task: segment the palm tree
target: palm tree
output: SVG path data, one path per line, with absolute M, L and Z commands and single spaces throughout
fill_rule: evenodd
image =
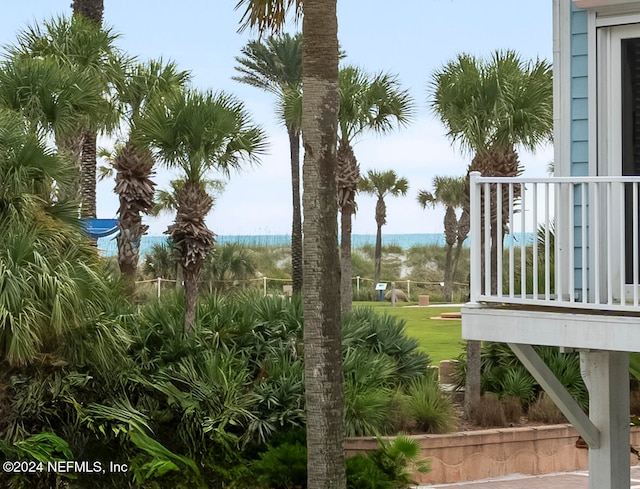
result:
M 270 37 L 263 42 L 257 41 L 251 41 L 242 50 L 242 57 L 236 57 L 237 64 L 236 69 L 241 75 L 234 78 L 235 80 L 264 90 L 277 96 L 280 104 L 284 104 L 285 94 L 291 90 L 299 92 L 301 88 L 302 78 L 302 34 L 293 35 L 285 34 Z M 291 244 L 292 268 L 292 279 L 293 293 L 298 294 L 302 292 L 302 227 L 300 189 L 300 122 L 298 118 L 284 119 L 289 138 L 293 210 Z
M 336 0 L 305 0 L 303 9 L 301 0 L 239 0 L 237 7 L 245 7 L 243 19 L 244 23 L 263 31 L 280 27 L 284 22 L 287 9 L 295 4 L 298 14 L 303 11 L 303 100 L 301 128 L 305 147 L 303 170 L 303 297 L 305 364 L 305 403 L 306 407 L 308 484 L 309 489 L 342 489 L 346 487 L 345 464 L 343 447 L 344 429 L 344 411 L 341 345 L 340 277 L 337 223 L 337 160 L 338 70 L 339 52 L 337 28 Z
M 185 334 L 189 334 L 194 323 L 195 317 L 199 275 L 205 258 L 215 243 L 214 233 L 206 226 L 205 219 L 213 205 L 213 200 L 206 190 L 207 173 L 214 168 L 227 176 L 231 169 L 239 169 L 243 162 L 255 162 L 265 148 L 264 136 L 261 129 L 252 124 L 243 104 L 226 94 L 189 90 L 168 97 L 160 103 L 151 104 L 137 121 L 134 138 L 151 145 L 155 157 L 169 167 L 177 167 L 183 172 L 183 181 L 175 188 L 176 218 L 167 231 L 178 249 L 184 273 L 185 291 Z
M 413 108 L 413 101 L 406 90 L 401 90 L 397 78 L 385 73 L 380 73 L 371 77 L 359 68 L 349 66 L 342 69 L 339 75 L 340 97 L 339 121 L 338 170 L 338 202 L 341 213 L 341 301 L 343 314 L 351 311 L 353 293 L 352 286 L 351 251 L 352 217 L 357 208 L 355 198 L 360 178 L 359 166 L 352 147 L 355 141 L 364 131 L 371 130 L 382 135 L 392 130 L 394 124 L 403 125 L 409 121 Z
M 132 138 L 138 120 L 143 117 L 147 108 L 154 103 L 162 103 L 165 97 L 182 90 L 189 78 L 188 72 L 180 71 L 173 62 L 165 63 L 161 60 L 150 60 L 145 63 L 125 62 L 120 64 L 122 71 L 116 78 L 115 93 L 125 115 L 124 125 L 129 129 L 128 139 L 124 144 L 116 147 L 116 153 L 110 162 L 116 171 L 116 183 L 114 191 L 119 197 L 119 232 L 117 236 L 118 250 L 118 262 L 125 286 L 124 290 L 131 298 L 135 291 L 135 280 L 139 257 L 138 252 L 141 237 L 145 234 L 148 227 L 142 224 L 142 214 L 147 214 L 154 204 L 154 192 L 155 184 L 151 179 L 154 161 L 148 146 Z
M 70 151 L 76 161 L 80 175 L 78 185 L 78 194 L 81 200 L 81 217 L 96 217 L 96 199 L 95 195 L 96 181 L 96 131 L 107 131 L 116 126 L 117 114 L 107 96 L 113 76 L 113 56 L 117 51 L 113 44 L 118 37 L 111 29 L 103 29 L 100 24 L 81 15 L 75 15 L 71 19 L 61 17 L 44 22 L 42 26 L 30 26 L 18 34 L 17 43 L 8 49 L 11 59 L 17 59 L 27 57 L 52 59 L 69 72 L 69 76 L 79 73 L 94 80 L 94 88 L 103 100 L 96 110 L 89 112 L 78 112 L 74 134 L 58 142 L 60 149 Z
M 425 190 L 419 190 L 417 200 L 423 208 L 441 205 L 445 206 L 444 229 L 446 248 L 446 254 L 444 272 L 444 280 L 443 301 L 452 301 L 453 288 L 459 252 L 468 232 L 468 225 L 466 231 L 460 232 L 465 219 L 468 223 L 468 213 L 463 210 L 463 215 L 458 219 L 456 210 L 464 207 L 465 199 L 465 178 L 436 176 L 432 182 L 433 192 Z M 457 243 L 456 257 L 454 257 L 454 247 Z
M 83 132 L 81 170 L 81 180 L 83 189 L 81 193 L 83 196 L 83 208 L 86 214 L 84 217 L 96 217 L 97 213 L 96 206 L 96 177 L 97 155 L 97 134 L 95 130 L 88 129 Z M 104 6 L 103 0 L 73 0 L 71 5 L 74 16 L 81 16 L 85 19 L 93 23 L 98 27 L 102 26 Z
M 380 172 L 373 170 L 368 170 L 366 177 L 362 178 L 359 184 L 359 190 L 366 193 L 377 197 L 375 217 L 377 227 L 375 251 L 375 262 L 374 283 L 380 282 L 380 275 L 382 248 L 382 227 L 386 222 L 386 204 L 384 200 L 386 196 L 406 196 L 409 187 L 407 179 L 403 178 L 399 178 L 395 171 L 392 170 Z
M 517 176 L 522 170 L 515 148 L 520 145 L 532 151 L 551 138 L 553 121 L 552 74 L 550 64 L 546 61 L 524 62 L 514 51 L 497 51 L 489 60 L 485 61 L 463 53 L 434 73 L 431 83 L 431 107 L 447 128 L 447 135 L 464 150 L 475 154 L 468 171 L 480 171 L 483 176 Z M 468 416 L 472 405 L 480 398 L 480 342 L 469 341 L 467 345 L 467 378 L 465 392 L 465 411 Z M 508 212 L 502 212 L 503 222 L 497 223 L 497 213 L 494 207 L 491 212 L 491 289 L 497 289 L 497 260 L 502 244 L 497 242 L 498 226 L 507 227 Z M 508 195 L 503 194 L 502 202 L 508 206 Z M 495 187 L 492 191 L 495 197 Z
M 73 168 L 69 161 L 46 148 L 42 140 L 30 131 L 21 115 L 6 109 L 0 109 L 0 229 L 0 340 L 0 359 L 12 365 L 24 364 L 34 360 L 39 353 L 52 352 L 59 344 L 58 339 L 72 329 L 83 325 L 98 310 L 97 305 L 101 297 L 108 295 L 107 287 L 97 271 L 98 255 L 81 237 L 76 205 L 64 199 L 61 190 L 72 182 Z

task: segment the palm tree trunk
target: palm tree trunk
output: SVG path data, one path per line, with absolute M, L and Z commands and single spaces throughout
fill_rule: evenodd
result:
M 84 131 L 81 161 L 80 192 L 81 202 L 81 217 L 86 218 L 94 218 L 97 216 L 96 209 L 96 147 L 97 136 L 95 131 Z M 83 16 L 87 19 L 101 25 L 103 20 L 104 0 L 73 0 L 71 6 L 74 14 Z
M 340 244 L 341 250 L 341 305 L 343 314 L 347 314 L 351 312 L 352 308 L 353 295 L 352 272 L 351 254 L 352 242 L 352 223 L 353 205 L 347 204 L 341 208 L 341 240 Z
M 445 260 L 444 275 L 443 300 L 445 302 L 452 302 L 453 282 L 453 276 L 452 272 L 453 260 L 453 246 L 448 244 L 447 243 Z
M 291 250 L 292 262 L 292 293 L 297 295 L 301 293 L 303 280 L 302 273 L 302 227 L 301 208 L 300 185 L 300 135 L 299 131 L 289 126 L 288 130 L 291 160 L 292 203 L 293 214 L 292 223 Z
M 467 355 L 466 364 L 465 395 L 464 402 L 464 414 L 468 419 L 471 415 L 471 411 L 480 399 L 481 393 L 480 385 L 481 385 L 481 341 L 468 340 L 467 342 L 466 357 Z
M 382 247 L 381 243 L 382 239 L 382 224 L 378 223 L 377 228 L 374 259 L 375 257 L 374 280 L 375 285 L 380 282 L 381 268 L 381 261 Z
M 198 293 L 198 286 L 201 264 L 199 263 L 194 263 L 189 266 L 184 268 L 184 290 L 185 312 L 184 332 L 187 337 L 191 332 L 196 319 L 196 309 Z
M 135 282 L 139 257 L 139 245 L 142 234 L 144 234 L 145 227 L 141 225 L 141 220 L 139 217 L 137 222 L 128 222 L 126 226 L 120 225 L 120 231 L 117 237 L 118 253 L 118 262 L 123 282 L 123 291 L 128 298 L 133 299 L 135 295 Z
M 81 217 L 86 218 L 96 218 L 96 133 L 93 131 L 84 131 L 81 158 L 81 175 L 80 179 L 81 211 Z
M 338 249 L 336 182 L 337 169 L 336 148 L 338 104 L 338 50 L 336 0 L 305 0 L 303 7 L 303 108 L 302 127 L 305 149 L 303 172 L 304 239 L 303 244 L 303 303 L 305 358 L 305 399 L 307 419 L 308 489 L 346 489 L 345 461 L 343 448 L 344 430 L 343 418 L 344 412 L 341 335 L 340 288 L 340 265 Z

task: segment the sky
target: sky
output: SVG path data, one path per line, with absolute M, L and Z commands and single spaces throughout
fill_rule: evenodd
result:
M 463 176 L 472 156 L 463 153 L 446 138 L 444 128 L 428 107 L 428 86 L 433 72 L 462 52 L 484 57 L 499 49 L 514 49 L 525 59 L 552 59 L 552 2 L 548 0 L 415 0 L 338 0 L 338 33 L 341 47 L 347 55 L 343 62 L 361 67 L 371 73 L 383 71 L 395 74 L 414 99 L 416 108 L 411 124 L 384 136 L 365 134 L 357 140 L 354 150 L 363 174 L 372 169 L 383 171 L 391 169 L 410 182 L 407 197 L 387 198 L 387 221 L 383 234 L 442 233 L 444 210 L 423 210 L 415 199 L 419 189 L 430 190 L 433 177 L 437 175 Z M 264 129 L 268 137 L 268 152 L 258 165 L 232 173 L 207 220 L 208 226 L 218 235 L 291 234 L 291 191 L 288 140 L 285 129 L 278 119 L 275 99 L 272 95 L 234 81 L 236 58 L 247 41 L 258 38 L 256 32 L 238 32 L 241 12 L 233 10 L 237 0 L 105 0 L 104 22 L 121 35 L 117 43 L 120 48 L 142 60 L 161 57 L 175 61 L 181 69 L 191 71 L 195 88 L 229 92 L 244 102 L 254 121 Z M 20 29 L 56 15 L 69 15 L 71 0 L 24 0 L 11 3 L 0 18 L 0 45 L 11 43 Z M 358 211 L 353 222 L 353 234 L 375 234 L 375 197 L 358 195 Z M 521 151 L 521 160 L 527 176 L 544 176 L 554 153 L 549 144 L 532 154 Z M 119 206 L 112 179 L 98 184 L 98 217 L 115 218 Z M 150 235 L 162 235 L 174 217 L 169 214 L 156 218 L 146 218 Z M 172 174 L 159 167 L 155 178 L 159 188 L 167 189 Z M 294 33 L 302 27 L 291 22 L 284 30 Z M 103 138 L 100 143 L 108 147 L 112 140 Z M 222 178 L 214 173 L 211 178 Z

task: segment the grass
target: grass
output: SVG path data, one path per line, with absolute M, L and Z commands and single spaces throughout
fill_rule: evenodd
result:
M 406 302 L 393 308 L 389 302 L 354 302 L 354 307 L 372 307 L 382 313 L 394 315 L 405 320 L 407 334 L 420 342 L 421 350 L 429 355 L 433 365 L 438 365 L 440 361 L 456 358 L 462 352 L 461 322 L 452 320 L 438 320 L 429 318 L 438 316 L 443 312 L 458 312 L 460 307 L 405 307 Z

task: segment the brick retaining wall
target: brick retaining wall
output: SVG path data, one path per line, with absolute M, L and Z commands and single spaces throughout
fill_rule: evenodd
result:
M 424 457 L 430 459 L 431 472 L 424 474 L 415 474 L 415 481 L 421 483 L 448 483 L 497 477 L 513 474 L 527 474 L 536 475 L 587 469 L 588 463 L 588 450 L 576 448 L 577 431 L 569 424 L 515 428 L 504 428 L 436 435 L 415 435 L 411 437 L 419 443 Z M 351 456 L 377 448 L 378 443 L 375 437 L 348 438 L 345 442 L 346 455 Z M 640 428 L 632 428 L 631 441 L 634 446 L 640 445 Z M 638 463 L 638 459 L 630 454 L 632 466 Z

